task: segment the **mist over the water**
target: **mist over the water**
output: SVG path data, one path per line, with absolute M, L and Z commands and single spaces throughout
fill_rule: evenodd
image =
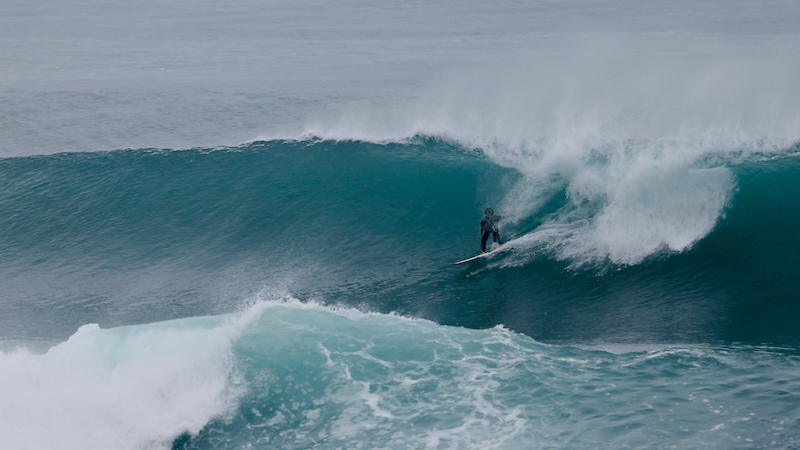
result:
M 406 2 L 382 6 L 360 1 L 336 2 L 144 2 L 135 7 L 107 2 L 38 2 L 8 1 L 0 22 L 2 101 L 0 156 L 155 147 L 181 148 L 233 145 L 258 138 L 293 137 L 313 133 L 332 138 L 365 139 L 403 138 L 419 133 L 442 135 L 474 143 L 496 142 L 517 147 L 532 139 L 553 138 L 584 143 L 591 140 L 688 137 L 690 141 L 748 142 L 796 138 L 798 90 L 791 88 L 798 75 L 796 22 L 798 13 L 792 2 L 643 2 L 629 1 L 569 2 Z
M 543 140 L 554 140 L 564 147 L 597 145 L 623 139 L 681 139 L 685 145 L 748 146 L 793 143 L 798 137 L 797 91 L 792 88 L 800 73 L 800 64 L 789 56 L 798 44 L 790 39 L 769 37 L 754 45 L 739 45 L 714 35 L 656 35 L 584 34 L 545 38 L 528 48 L 494 54 L 443 72 L 412 99 L 373 106 L 353 106 L 353 110 L 308 126 L 304 134 L 339 139 L 347 138 L 371 140 L 396 139 L 420 134 L 444 136 L 480 147 L 534 148 Z

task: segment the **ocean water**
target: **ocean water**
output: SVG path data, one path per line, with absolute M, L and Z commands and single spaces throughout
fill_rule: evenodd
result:
M 138 3 L 7 1 L 0 21 L 0 447 L 20 449 L 532 449 L 800 449 L 800 89 L 800 6 L 791 1 L 670 1 L 404 2 L 147 1 Z M 500 234 L 514 249 L 460 267 L 451 264 L 480 251 L 479 221 L 486 206 L 503 215 Z

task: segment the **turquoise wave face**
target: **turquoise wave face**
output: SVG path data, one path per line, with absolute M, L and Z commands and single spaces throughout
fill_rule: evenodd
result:
M 0 319 L 6 340 L 63 340 L 86 322 L 112 326 L 231 311 L 265 287 L 285 290 L 302 299 L 425 318 L 445 324 L 487 329 L 500 324 L 544 342 L 710 342 L 789 343 L 798 341 L 796 301 L 798 260 L 798 160 L 791 149 L 781 157 L 727 159 L 670 165 L 666 178 L 663 151 L 654 153 L 651 144 L 629 143 L 626 148 L 594 151 L 572 175 L 552 173 L 542 179 L 492 163 L 481 153 L 441 140 L 420 138 L 406 142 L 379 144 L 349 141 L 269 141 L 232 148 L 177 151 L 138 150 L 1 159 L 0 276 L 3 307 L 12 312 Z M 478 224 L 485 206 L 516 215 L 500 223 L 503 238 L 513 237 L 515 251 L 467 266 L 452 267 L 452 262 L 477 253 L 479 246 Z M 621 168 L 650 171 L 632 181 Z M 632 224 L 649 233 L 626 233 Z M 684 186 L 666 183 L 674 175 Z M 640 187 L 630 194 L 619 186 Z
M 88 325 L 44 354 L 0 353 L 0 391 L 4 399 L 0 409 L 7 418 L 0 425 L 6 443 L 16 448 L 116 448 L 231 449 L 249 445 L 258 448 L 335 448 L 361 446 L 365 448 L 609 448 L 636 447 L 725 448 L 790 447 L 795 444 L 800 361 L 791 350 L 746 347 L 674 346 L 584 348 L 545 345 L 501 327 L 479 330 L 443 326 L 424 320 L 321 306 L 289 299 L 262 301 L 240 313 L 225 316 L 201 317 L 110 329 Z
M 61 340 L 86 321 L 114 325 L 231 310 L 239 300 L 260 290 L 264 285 L 291 288 L 297 295 L 335 301 L 361 298 L 371 303 L 379 292 L 437 280 L 455 256 L 479 249 L 477 223 L 485 197 L 499 199 L 502 191 L 493 182 L 511 171 L 492 166 L 475 153 L 437 141 L 421 141 L 415 144 L 379 145 L 348 142 L 289 142 L 275 141 L 232 149 L 173 151 L 127 151 L 98 154 L 71 154 L 2 160 L 3 203 L 8 213 L 2 219 L 2 269 L 10 297 L 32 315 L 28 323 L 53 315 L 53 309 L 78 303 L 83 312 L 94 310 L 98 314 L 58 321 L 57 337 Z M 389 296 L 387 305 L 375 304 L 378 309 L 392 308 L 397 296 Z M 25 335 L 25 327 L 7 323 L 9 329 Z M 475 196 L 478 187 L 486 185 L 486 193 Z

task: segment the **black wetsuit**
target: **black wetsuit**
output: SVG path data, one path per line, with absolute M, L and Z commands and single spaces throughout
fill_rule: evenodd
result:
M 481 231 L 482 235 L 481 244 L 481 251 L 484 252 L 486 251 L 486 245 L 489 235 L 493 235 L 493 241 L 501 245 L 504 243 L 500 239 L 499 234 L 499 230 L 497 224 L 503 216 L 489 215 L 483 218 L 481 222 Z

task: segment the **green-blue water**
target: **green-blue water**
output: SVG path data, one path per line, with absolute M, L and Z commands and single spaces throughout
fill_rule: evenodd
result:
M 528 217 L 517 217 L 503 227 L 503 237 L 518 235 L 518 251 L 457 268 L 449 263 L 479 252 L 479 224 L 484 206 L 502 206 L 507 194 L 526 180 L 517 172 L 494 165 L 478 152 L 434 139 L 419 139 L 403 144 L 375 144 L 347 141 L 259 142 L 235 148 L 179 151 L 143 150 L 6 159 L 2 161 L 2 270 L 7 283 L 7 306 L 38 318 L 22 321 L 14 313 L 2 317 L 7 339 L 25 339 L 33 336 L 63 339 L 88 320 L 117 325 L 146 321 L 155 310 L 163 319 L 229 311 L 234 302 L 265 287 L 284 289 L 298 298 L 425 318 L 444 324 L 486 329 L 499 324 L 544 342 L 649 342 L 781 344 L 798 342 L 796 290 L 800 279 L 791 275 L 798 271 L 798 158 L 791 154 L 777 159 L 742 161 L 699 170 L 727 170 L 735 186 L 708 233 L 678 252 L 661 245 L 635 263 L 617 262 L 586 244 L 585 253 L 566 258 L 544 238 L 534 238 L 560 215 L 585 214 L 581 227 L 590 228 L 611 205 L 574 201 L 564 183 L 553 183 L 546 203 Z M 80 297 L 80 307 L 96 313 L 63 317 Z M 238 294 L 229 299 L 219 292 L 221 283 Z M 37 322 L 60 324 L 43 333 Z M 558 238 L 569 240 L 576 232 L 571 229 Z
M 609 192 L 589 200 L 576 193 L 578 180 L 553 173 L 545 184 L 488 160 L 482 152 L 438 139 L 420 137 L 397 143 L 310 140 L 257 142 L 233 148 L 72 153 L 0 160 L 0 264 L 4 314 L 0 323 L 6 342 L 62 343 L 43 354 L 4 352 L 2 389 L 44 426 L 104 430 L 92 435 L 93 444 L 135 448 L 152 444 L 184 448 L 424 448 L 730 448 L 793 447 L 798 436 L 798 277 L 798 158 L 791 147 L 776 157 L 699 158 L 680 167 L 696 188 L 721 192 L 722 198 L 695 195 L 707 204 L 688 204 L 679 190 L 652 183 L 646 201 Z M 536 185 L 537 207 L 504 222 L 501 233 L 514 239 L 515 251 L 463 266 L 451 263 L 479 251 L 478 223 L 484 206 L 519 211 L 518 192 L 530 192 L 530 182 Z M 612 209 L 627 198 L 635 208 L 650 208 L 641 225 L 665 231 L 660 246 L 633 235 L 620 244 L 627 252 L 601 251 L 598 242 L 617 242 L 599 234 Z M 713 213 L 710 230 L 682 248 L 673 249 L 676 223 L 692 228 L 702 217 L 671 218 L 658 215 L 670 202 L 679 202 L 686 215 Z M 606 149 L 585 160 L 586 170 L 612 177 L 618 150 Z M 116 417 L 152 417 L 121 424 L 97 415 L 111 407 Z M 61 407 L 83 412 L 79 426 L 58 411 Z M 40 447 L 55 444 L 37 433 L 24 438 Z M 649 156 L 639 143 L 626 151 Z

